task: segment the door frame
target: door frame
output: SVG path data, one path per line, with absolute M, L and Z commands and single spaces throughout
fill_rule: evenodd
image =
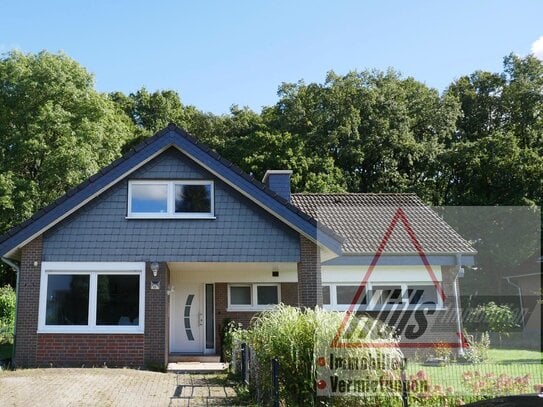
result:
M 215 294 L 215 283 L 211 282 L 207 282 L 186 282 L 186 284 L 193 284 L 199 287 L 198 288 L 200 297 L 200 311 L 203 317 L 203 324 L 198 326 L 200 337 L 199 351 L 191 352 L 175 351 L 173 348 L 174 337 L 175 333 L 174 326 L 174 320 L 176 313 L 174 308 L 175 300 L 170 299 L 169 312 L 170 313 L 169 318 L 169 353 L 192 355 L 198 355 L 215 354 L 216 334 L 217 336 L 215 320 L 216 301 Z M 213 318 L 213 348 L 207 348 L 206 346 L 207 306 L 207 301 L 206 285 L 211 284 L 213 287 L 213 308 L 212 312 Z M 175 297 L 175 288 L 173 289 L 170 295 Z

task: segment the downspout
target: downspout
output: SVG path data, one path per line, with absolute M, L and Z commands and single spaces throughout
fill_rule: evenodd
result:
M 16 342 L 17 319 L 18 314 L 19 292 L 19 283 L 20 269 L 20 265 L 13 261 L 5 257 L 1 257 L 1 259 L 4 263 L 13 268 L 16 272 L 16 284 L 15 291 L 16 289 L 15 310 L 14 327 L 13 336 L 12 359 L 11 363 L 14 368 L 15 366 L 15 353 L 17 341 Z
M 461 265 L 461 254 L 457 252 L 456 257 L 456 274 L 453 283 L 455 300 L 457 328 L 459 345 L 459 356 L 464 356 L 464 349 L 463 330 L 461 318 L 460 304 L 459 297 L 458 278 L 463 276 L 463 269 Z
M 521 287 L 511 281 L 510 280 L 511 277 L 505 277 L 506 281 L 511 285 L 517 288 L 518 294 L 519 296 L 520 310 L 522 321 L 522 327 L 524 330 L 525 324 L 524 312 L 523 307 L 523 299 Z

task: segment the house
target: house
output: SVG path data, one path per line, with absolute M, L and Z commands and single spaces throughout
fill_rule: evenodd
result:
M 262 184 L 178 128 L 171 124 L 0 238 L 1 259 L 18 270 L 15 361 L 18 366 L 67 365 L 165 365 L 171 354 L 216 354 L 220 349 L 221 330 L 228 319 L 247 324 L 254 314 L 280 302 L 303 307 L 323 306 L 334 310 L 347 307 L 397 209 L 402 207 L 425 252 L 423 256 L 401 232 L 401 224 L 393 231 L 367 284 L 369 294 L 359 304 L 372 313 L 407 301 L 409 307 L 434 301 L 434 316 L 456 310 L 454 288 L 461 265 L 471 264 L 475 253 L 468 243 L 413 194 L 290 194 L 290 171 L 267 171 Z M 456 342 L 455 329 L 425 334 L 421 344 L 442 340 Z M 442 285 L 447 297 L 440 300 L 437 288 Z M 450 328 L 451 322 L 441 321 L 442 326 Z

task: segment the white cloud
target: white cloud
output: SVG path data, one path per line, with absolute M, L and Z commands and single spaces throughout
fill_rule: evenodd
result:
M 534 56 L 541 60 L 543 60 L 543 36 L 541 36 L 532 44 L 531 49 L 531 51 Z

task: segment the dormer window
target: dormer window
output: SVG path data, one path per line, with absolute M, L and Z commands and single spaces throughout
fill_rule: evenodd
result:
M 128 218 L 214 218 L 214 188 L 213 181 L 201 180 L 162 181 L 158 180 L 135 180 L 129 181 L 128 190 Z

